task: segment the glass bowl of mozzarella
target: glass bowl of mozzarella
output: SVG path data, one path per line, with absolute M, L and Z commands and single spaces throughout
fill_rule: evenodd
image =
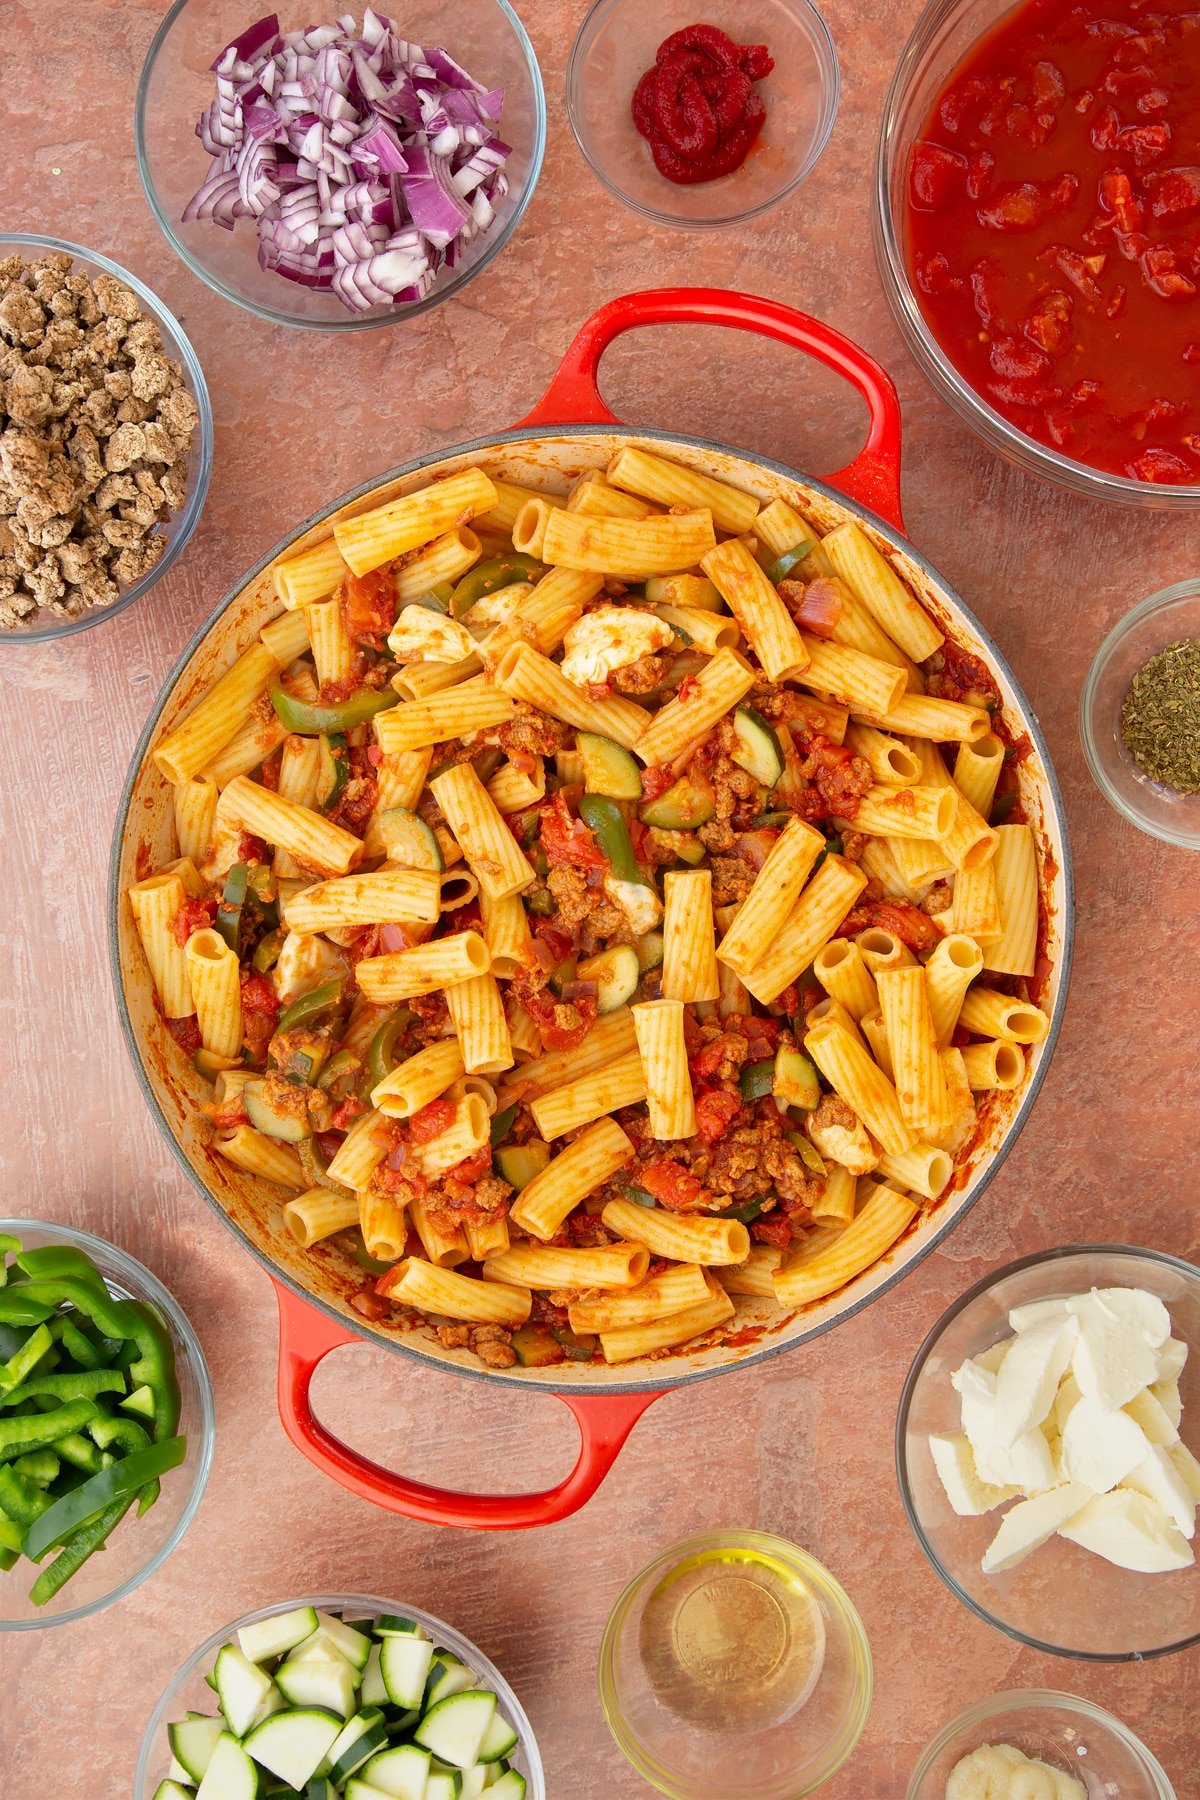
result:
M 1072 1695 L 1046 1690 L 1022 1690 L 996 1694 L 973 1703 L 948 1721 L 924 1750 L 909 1780 L 906 1800 L 1035 1800 L 1102 1800 L 1118 1795 L 1124 1800 L 1176 1800 L 1174 1787 L 1157 1759 L 1118 1718 L 1093 1703 Z
M 1079 1246 L 1034 1255 L 985 1277 L 948 1310 L 924 1341 L 906 1380 L 898 1416 L 895 1454 L 902 1500 L 918 1542 L 942 1579 L 977 1616 L 1031 1648 L 1078 1659 L 1116 1662 L 1166 1654 L 1200 1642 L 1200 1579 L 1195 1560 L 1195 1522 L 1200 1486 L 1200 1361 L 1188 1354 L 1200 1335 L 1200 1269 L 1166 1253 L 1122 1246 Z

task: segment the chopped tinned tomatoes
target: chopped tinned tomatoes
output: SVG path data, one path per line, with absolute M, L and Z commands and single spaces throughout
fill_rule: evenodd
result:
M 363 576 L 347 575 L 342 590 L 347 632 L 352 641 L 358 644 L 382 642 L 394 625 L 396 614 L 395 581 L 390 568 L 385 566 Z
M 539 834 L 541 846 L 551 866 L 568 865 L 583 869 L 594 868 L 607 870 L 609 865 L 589 828 L 570 813 L 564 796 L 560 791 L 540 808 Z
M 569 1005 L 555 1001 L 553 994 L 545 988 L 533 988 L 521 983 L 519 989 L 521 1001 L 537 1027 L 545 1050 L 551 1052 L 573 1049 L 583 1041 L 595 1020 L 597 1013 L 597 998 L 593 995 L 581 995 Z
M 490 1147 L 485 1145 L 464 1160 L 447 1171 L 445 1179 L 462 1185 L 468 1185 L 480 1180 L 490 1172 L 492 1159 Z
M 215 899 L 202 899 L 186 898 L 171 922 L 172 934 L 178 944 L 184 945 L 192 934 L 212 925 L 219 906 Z
M 649 1160 L 636 1169 L 635 1181 L 667 1209 L 678 1212 L 687 1212 L 710 1208 L 713 1203 L 712 1196 L 699 1180 L 679 1163 L 669 1158 Z
M 445 1132 L 453 1121 L 455 1114 L 455 1106 L 447 1097 L 443 1096 L 432 1101 L 412 1115 L 408 1125 L 412 1142 L 418 1144 L 428 1142 Z
M 705 1144 L 715 1143 L 725 1134 L 734 1120 L 742 1110 L 741 1101 L 737 1095 L 725 1089 L 713 1088 L 699 1095 L 695 1100 L 696 1133 Z
M 834 935 L 840 937 L 853 937 L 863 930 L 875 928 L 891 932 L 915 952 L 933 951 L 943 934 L 935 920 L 915 906 L 900 901 L 872 900 L 856 905 L 843 921 Z

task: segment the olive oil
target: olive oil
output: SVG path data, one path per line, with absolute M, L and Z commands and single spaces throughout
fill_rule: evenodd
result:
M 782 1563 L 756 1551 L 727 1548 L 689 1558 L 665 1575 L 648 1599 L 640 1625 L 640 1651 L 648 1679 L 659 1701 L 678 1717 L 716 1732 L 765 1729 L 793 1715 L 811 1695 L 824 1664 L 825 1634 L 821 1611 L 802 1581 Z

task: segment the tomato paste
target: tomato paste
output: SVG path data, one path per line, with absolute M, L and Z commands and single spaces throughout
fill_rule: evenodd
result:
M 906 189 L 910 267 L 925 318 L 946 354 L 973 388 L 1010 422 L 1037 440 L 1093 467 L 1151 483 L 1200 484 L 1200 14 L 1192 0 L 1032 0 L 1014 12 L 963 61 L 938 100 L 911 155 Z
M 759 136 L 766 117 L 765 104 L 752 85 L 772 72 L 774 61 L 765 45 L 738 45 L 715 25 L 693 24 L 671 35 L 659 45 L 654 65 L 641 77 L 632 99 L 632 115 L 638 131 L 648 140 L 658 172 L 674 183 L 690 185 L 715 179 L 739 169 Z

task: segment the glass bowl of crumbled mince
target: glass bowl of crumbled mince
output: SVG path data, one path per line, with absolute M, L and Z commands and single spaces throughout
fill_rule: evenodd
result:
M 1081 736 L 1089 768 L 1102 793 L 1122 815 L 1148 834 L 1185 848 L 1200 849 L 1200 577 L 1165 588 L 1139 604 L 1112 629 L 1097 650 L 1081 699 Z
M 175 319 L 142 283 L 108 258 L 56 239 L 0 232 L 0 642 L 37 641 L 83 629 L 129 606 L 163 575 L 185 547 L 203 508 L 212 465 L 213 422 L 206 384 L 197 356 Z

